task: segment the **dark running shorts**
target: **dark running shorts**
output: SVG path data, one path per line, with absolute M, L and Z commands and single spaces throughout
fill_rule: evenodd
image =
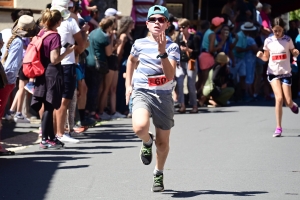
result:
M 19 71 L 19 74 L 18 75 L 20 80 L 27 81 L 30 79 L 24 75 L 26 74 L 23 73 L 23 67 L 21 67 Z
M 64 87 L 63 98 L 72 100 L 76 86 L 76 64 L 70 64 L 68 65 L 62 65 L 63 69 L 63 73 Z

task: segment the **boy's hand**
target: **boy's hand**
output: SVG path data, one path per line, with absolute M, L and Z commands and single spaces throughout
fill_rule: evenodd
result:
M 166 51 L 166 45 L 167 41 L 166 39 L 165 32 L 163 32 L 159 34 L 158 37 L 155 38 L 155 39 L 158 44 L 158 50 L 159 54 L 164 54 Z
M 126 105 L 130 104 L 129 103 L 130 98 L 132 91 L 132 86 L 128 86 L 127 88 L 126 86 L 126 95 L 125 93 L 126 97 Z

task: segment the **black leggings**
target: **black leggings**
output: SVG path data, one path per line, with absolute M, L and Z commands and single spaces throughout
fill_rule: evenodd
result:
M 52 104 L 48 102 L 43 98 L 35 97 L 33 97 L 35 101 L 35 104 L 32 105 L 32 108 L 38 113 L 42 106 L 43 103 L 44 105 L 44 110 L 43 115 L 41 121 L 42 139 L 44 141 L 48 140 L 48 137 L 51 141 L 52 140 L 55 138 L 54 131 L 53 118 L 53 114 L 54 108 Z
M 42 140 L 48 140 L 48 137 L 51 141 L 52 140 L 55 138 L 54 132 L 53 117 L 53 113 L 54 109 L 53 105 L 46 101 L 44 101 L 44 112 L 42 118 L 41 126 L 42 130 Z

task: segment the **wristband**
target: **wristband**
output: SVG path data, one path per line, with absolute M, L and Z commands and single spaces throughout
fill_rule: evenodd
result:
M 168 57 L 168 54 L 165 52 L 166 53 L 157 55 L 157 58 L 159 58 L 163 59 Z

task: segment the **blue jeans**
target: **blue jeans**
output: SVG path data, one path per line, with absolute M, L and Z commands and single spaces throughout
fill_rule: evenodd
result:
M 182 104 L 185 102 L 184 99 L 184 79 L 186 75 L 188 79 L 188 81 L 187 81 L 189 96 L 189 101 L 191 106 L 197 106 L 197 100 L 195 82 L 196 82 L 197 70 L 190 70 L 189 71 L 187 62 L 180 62 L 180 67 L 177 67 L 176 70 L 176 77 L 178 93 L 178 102 Z

